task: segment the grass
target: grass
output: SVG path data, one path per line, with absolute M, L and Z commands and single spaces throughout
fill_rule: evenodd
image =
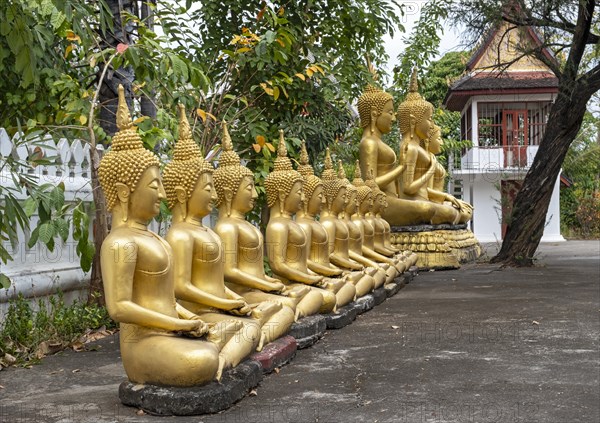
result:
M 76 302 L 70 305 L 65 304 L 62 293 L 50 297 L 48 301 L 38 300 L 37 312 L 21 294 L 15 299 L 10 300 L 7 313 L 0 329 L 0 367 L 6 367 L 10 365 L 25 365 L 37 363 L 46 355 L 80 343 L 82 336 L 96 329 L 107 330 L 115 327 L 115 323 L 110 318 L 105 308 L 97 305 L 83 302 Z

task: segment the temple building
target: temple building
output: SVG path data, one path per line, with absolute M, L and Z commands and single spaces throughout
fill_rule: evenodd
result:
M 531 27 L 518 28 L 503 24 L 488 33 L 467 64 L 466 74 L 451 85 L 444 102 L 449 111 L 461 111 L 461 139 L 472 140 L 472 147 L 463 150 L 459 163 L 455 163 L 453 174 L 454 189 L 458 197 L 472 204 L 475 210 L 471 228 L 477 238 L 482 242 L 500 241 L 504 236 L 510 217 L 514 199 L 536 154 L 544 133 L 550 110 L 558 91 L 558 80 L 550 68 L 541 61 L 522 52 L 541 45 L 541 39 Z M 546 219 L 546 223 L 542 242 L 565 241 L 560 232 L 559 180 L 556 182 Z M 549 60 L 556 61 L 550 50 L 544 49 L 543 54 Z

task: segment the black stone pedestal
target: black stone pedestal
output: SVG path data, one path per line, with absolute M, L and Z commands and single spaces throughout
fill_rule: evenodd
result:
M 370 294 L 373 296 L 374 300 L 374 305 L 376 306 L 382 303 L 386 300 L 387 296 L 386 291 L 384 287 L 381 287 L 376 289 Z
M 339 309 L 334 313 L 329 314 L 324 316 L 326 320 L 326 325 L 327 329 L 340 329 L 348 325 L 353 322 L 356 318 L 357 314 L 357 310 L 354 305 L 354 303 L 349 303 L 349 304 Z
M 368 294 L 358 299 L 353 303 L 355 308 L 357 309 L 358 314 L 361 314 L 373 308 L 375 304 L 375 302 L 374 298 L 372 294 Z
M 308 316 L 301 319 L 297 322 L 293 324 L 288 334 L 296 339 L 298 349 L 302 349 L 311 346 L 321 338 L 326 330 L 327 326 L 325 317 L 321 315 L 314 315 L 312 316 Z
M 225 371 L 220 382 L 215 381 L 203 386 L 193 387 L 167 387 L 144 384 L 135 384 L 128 381 L 122 383 L 119 387 L 119 397 L 123 404 L 141 409 L 148 413 L 162 416 L 179 415 L 198 415 L 218 412 L 226 409 L 241 399 L 253 388 L 257 386 L 264 376 L 261 364 L 252 360 L 247 360 L 232 369 Z

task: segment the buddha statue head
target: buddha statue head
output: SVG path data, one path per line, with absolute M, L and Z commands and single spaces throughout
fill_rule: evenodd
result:
M 214 191 L 212 185 L 213 166 L 204 159 L 199 147 L 193 139 L 189 123 L 187 119 L 184 106 L 180 104 L 179 109 L 180 118 L 178 140 L 175 145 L 171 162 L 166 165 L 163 172 L 163 179 L 169 208 L 174 212 L 174 220 L 184 219 L 188 216 L 202 217 L 208 215 L 212 208 L 211 204 L 215 199 Z
M 375 181 L 372 168 L 368 173 L 368 177 L 365 181 L 365 185 L 370 188 L 372 193 L 373 199 L 373 212 L 375 213 L 379 212 L 383 208 L 383 204 L 385 199 L 385 194 L 379 187 Z
M 409 92 L 404 102 L 399 105 L 397 114 L 399 123 L 400 131 L 403 136 L 406 134 L 415 135 L 420 139 L 427 139 L 432 125 L 431 119 L 433 114 L 433 105 L 424 99 L 418 91 L 417 71 L 415 67 L 412 74 L 409 88 Z
M 160 163 L 155 154 L 145 149 L 142 141 L 131 119 L 125 98 L 123 86 L 119 85 L 118 92 L 118 107 L 116 121 L 119 131 L 113 136 L 110 150 L 104 156 L 100 162 L 98 170 L 98 178 L 106 198 L 107 209 L 113 212 L 113 228 L 131 220 L 145 224 L 158 214 L 160 210 L 160 201 L 165 198 L 165 194 L 160 177 L 159 167 Z
M 277 157 L 274 164 L 274 170 L 265 178 L 265 187 L 267 198 L 267 205 L 270 209 L 277 205 L 281 214 L 286 213 L 293 214 L 300 210 L 303 199 L 302 190 L 303 178 L 301 174 L 293 169 L 292 164 L 287 155 L 287 150 L 282 129 L 279 130 L 280 138 L 277 150 Z
M 368 127 L 372 135 L 376 129 L 382 134 L 390 132 L 395 118 L 393 108 L 393 96 L 370 84 L 365 87 L 363 94 L 358 98 L 358 107 L 360 118 L 361 126 L 365 131 Z
M 324 167 L 321 177 L 323 183 L 327 206 L 329 211 L 335 213 L 340 213 L 345 209 L 346 203 L 346 187 L 344 182 L 338 178 L 337 173 L 334 169 L 329 148 L 327 148 L 326 153 Z
M 428 138 L 424 143 L 423 147 L 428 151 L 436 155 L 441 153 L 443 144 L 443 140 L 441 134 L 441 129 L 438 125 L 434 124 L 430 132 L 430 136 Z
M 320 212 L 324 201 L 323 188 L 323 183 L 321 179 L 315 175 L 313 168 L 310 164 L 305 141 L 302 141 L 300 160 L 300 164 L 298 167 L 298 171 L 302 176 L 304 180 L 303 182 L 304 206 L 304 212 L 314 216 Z
M 362 214 L 370 209 L 373 203 L 373 193 L 370 187 L 367 186 L 362 178 L 361 170 L 358 161 L 355 170 L 355 175 L 352 184 L 356 187 L 357 191 L 357 195 L 359 211 Z
M 254 184 L 254 175 L 248 168 L 242 165 L 239 155 L 233 150 L 233 146 L 226 122 L 224 120 L 223 125 L 223 130 L 222 151 L 219 158 L 219 164 L 214 173 L 214 182 L 218 198 L 215 205 L 220 208 L 224 207 L 227 216 L 231 216 L 231 210 L 235 210 L 243 214 L 247 213 L 253 209 L 257 194 Z
M 346 190 L 347 201 L 345 211 L 348 217 L 356 212 L 358 204 L 357 197 L 357 188 L 353 185 L 350 182 L 347 178 L 346 173 L 342 160 L 338 160 L 338 178 L 345 184 Z M 357 161 L 357 167 L 359 164 L 357 159 Z

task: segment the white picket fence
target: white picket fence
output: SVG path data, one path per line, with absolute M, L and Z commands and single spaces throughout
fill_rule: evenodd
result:
M 66 242 L 57 241 L 54 251 L 49 251 L 45 245 L 39 243 L 31 248 L 27 246 L 31 231 L 18 229 L 18 242 L 3 241 L 5 247 L 13 257 L 13 261 L 6 264 L 0 263 L 1 271 L 11 279 L 12 283 L 8 289 L 0 289 L 0 317 L 6 312 L 8 300 L 20 294 L 31 299 L 40 298 L 55 293 L 60 289 L 64 294 L 67 301 L 87 295 L 90 275 L 81 270 L 76 252 L 76 243 L 72 237 L 72 229 Z M 32 168 L 22 167 L 18 171 L 35 178 L 38 184 L 48 183 L 54 185 L 64 182 L 66 203 L 82 200 L 89 203 L 93 202 L 90 179 L 89 145 L 79 140 L 70 141 L 66 139 L 54 140 L 49 136 L 33 141 L 23 141 L 19 134 L 11 138 L 4 128 L 0 128 L 0 182 L 3 188 L 17 188 L 11 174 L 6 168 L 6 158 L 11 157 L 25 162 L 32 154 L 42 154 L 53 161 L 54 165 L 42 165 Z M 24 201 L 28 196 L 22 188 L 16 197 Z M 38 216 L 33 215 L 31 221 L 31 230 L 37 226 Z

